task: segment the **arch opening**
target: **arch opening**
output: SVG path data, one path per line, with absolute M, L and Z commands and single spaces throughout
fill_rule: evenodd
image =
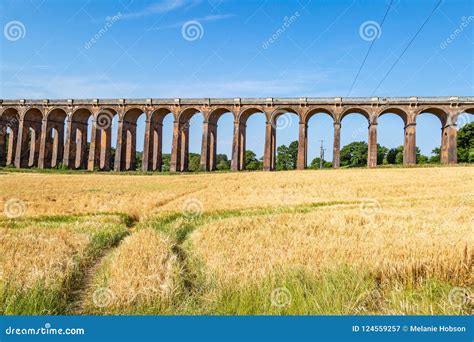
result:
M 87 169 L 90 149 L 93 121 L 93 114 L 88 109 L 79 109 L 72 113 L 71 118 L 71 128 L 68 156 L 64 159 L 64 163 L 67 163 L 69 168 L 78 169 Z
M 366 166 L 368 162 L 368 143 L 369 139 L 368 132 L 369 117 L 368 113 L 362 110 L 355 110 L 353 111 L 346 111 L 341 117 L 341 134 L 340 163 L 341 167 L 359 167 Z
M 377 119 L 379 136 L 378 140 L 377 163 L 385 165 L 403 164 L 406 163 L 405 150 L 405 145 L 408 140 L 404 137 L 410 133 L 405 129 L 407 121 L 407 117 L 405 113 L 388 110 L 380 114 Z
M 334 120 L 331 114 L 326 111 L 313 111 L 307 118 L 307 155 L 305 158 L 305 167 L 308 167 L 312 169 L 327 168 L 332 167 L 334 144 Z
M 15 156 L 20 158 L 20 167 L 38 167 L 39 163 L 39 159 L 41 139 L 41 134 L 43 114 L 39 109 L 35 108 L 30 108 L 25 114 L 23 120 L 23 128 L 21 146 L 21 152 L 20 156 Z
M 297 168 L 299 143 L 299 127 L 300 117 L 298 113 L 291 109 L 281 109 L 274 113 L 271 121 L 272 125 L 271 154 L 270 170 L 292 170 Z
M 209 155 L 206 161 L 206 165 L 200 165 L 210 171 L 217 170 L 221 171 L 226 170 L 230 170 L 231 169 L 233 125 L 234 117 L 233 112 L 226 108 L 219 108 L 210 113 L 208 123 L 208 144 L 207 151 Z
M 233 157 L 235 166 L 234 169 L 241 170 L 262 170 L 263 168 L 266 123 L 267 119 L 265 112 L 257 108 L 245 109 L 239 116 L 238 123 L 237 141 Z
M 14 164 L 17 144 L 18 131 L 19 123 L 19 114 L 17 110 L 12 108 L 8 108 L 10 109 L 6 109 L 0 117 L 0 166 L 11 166 Z

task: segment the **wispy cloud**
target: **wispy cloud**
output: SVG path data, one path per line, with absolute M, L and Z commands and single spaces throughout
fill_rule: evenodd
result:
M 123 19 L 135 19 L 147 16 L 159 14 L 163 14 L 177 10 L 182 9 L 187 9 L 201 2 L 201 0 L 162 0 L 164 1 L 157 2 L 150 5 L 141 10 L 127 13 L 123 14 Z
M 189 19 L 192 20 L 197 21 L 201 23 L 204 22 L 218 21 L 221 20 L 233 17 L 235 15 L 231 14 L 219 14 L 217 15 L 210 15 L 203 17 Z M 184 25 L 187 21 L 181 21 L 181 22 L 155 27 L 148 29 L 148 31 L 157 31 L 174 28 L 180 27 Z

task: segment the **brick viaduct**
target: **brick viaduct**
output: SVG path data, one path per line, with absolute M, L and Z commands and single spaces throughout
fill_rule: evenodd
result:
M 145 113 L 146 121 L 142 167 L 144 171 L 160 170 L 162 162 L 162 129 L 164 116 L 171 114 L 174 119 L 173 137 L 170 171 L 186 171 L 188 167 L 189 133 L 189 121 L 194 114 L 201 112 L 204 118 L 202 139 L 201 166 L 202 170 L 214 170 L 216 166 L 217 123 L 220 116 L 230 111 L 234 118 L 232 158 L 231 169 L 236 171 L 245 169 L 246 122 L 251 115 L 258 112 L 264 113 L 266 121 L 264 156 L 264 170 L 273 170 L 275 166 L 276 142 L 276 123 L 279 116 L 285 113 L 295 113 L 299 118 L 299 139 L 297 169 L 304 169 L 307 163 L 307 123 L 313 114 L 325 113 L 332 117 L 334 124 L 333 167 L 339 167 L 341 121 L 349 113 L 360 113 L 368 120 L 368 167 L 375 167 L 377 163 L 377 121 L 381 115 L 392 113 L 401 117 L 404 122 L 404 165 L 411 165 L 416 163 L 416 118 L 423 113 L 431 113 L 437 116 L 441 122 L 441 162 L 447 164 L 457 163 L 456 139 L 457 133 L 456 123 L 461 113 L 474 114 L 474 97 L 417 97 L 375 98 L 242 98 L 220 99 L 216 98 L 188 99 L 149 99 L 143 100 L 123 99 L 63 100 L 0 100 L 0 165 L 13 165 L 18 168 L 27 167 L 50 168 L 62 164 L 70 169 L 107 170 L 123 171 L 135 169 L 136 137 L 137 119 Z M 114 166 L 110 165 L 112 117 L 118 115 L 118 128 Z M 88 120 L 92 116 L 92 126 L 89 151 L 87 145 Z M 6 146 L 7 128 L 9 132 L 8 152 Z

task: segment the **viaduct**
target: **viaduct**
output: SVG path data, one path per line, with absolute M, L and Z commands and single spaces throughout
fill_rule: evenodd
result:
M 474 114 L 474 97 L 439 97 L 337 98 L 229 98 L 125 99 L 39 100 L 0 100 L 0 165 L 13 165 L 18 168 L 28 167 L 49 168 L 62 164 L 71 169 L 105 170 L 126 171 L 135 169 L 137 130 L 137 119 L 145 113 L 146 121 L 142 167 L 144 171 L 162 170 L 162 136 L 163 120 L 166 115 L 172 115 L 174 120 L 170 171 L 188 171 L 189 121 L 193 115 L 200 112 L 204 116 L 200 167 L 204 170 L 215 170 L 216 163 L 217 124 L 220 116 L 229 112 L 233 114 L 234 119 L 231 169 L 236 171 L 245 169 L 246 122 L 251 115 L 260 112 L 266 116 L 264 158 L 264 170 L 273 170 L 275 166 L 276 144 L 276 123 L 279 116 L 288 113 L 295 113 L 299 119 L 299 138 L 297 168 L 304 169 L 307 163 L 307 131 L 309 119 L 315 114 L 324 113 L 332 117 L 334 124 L 333 167 L 339 168 L 341 120 L 350 113 L 361 113 L 368 121 L 368 167 L 375 167 L 377 163 L 377 121 L 380 116 L 389 113 L 398 115 L 404 121 L 404 165 L 416 164 L 416 121 L 419 114 L 431 113 L 438 117 L 441 123 L 441 162 L 447 164 L 457 163 L 456 124 L 460 113 Z M 110 165 L 112 118 L 118 116 L 118 129 L 114 165 Z M 89 149 L 87 143 L 88 123 L 91 116 L 92 126 Z

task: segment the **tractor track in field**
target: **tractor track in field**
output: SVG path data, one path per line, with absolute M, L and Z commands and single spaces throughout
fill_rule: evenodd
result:
M 139 222 L 140 219 L 129 217 L 130 221 L 127 225 L 129 233 L 124 235 L 112 245 L 104 249 L 88 263 L 86 263 L 84 271 L 80 275 L 76 283 L 72 288 L 69 301 L 71 303 L 66 313 L 73 315 L 83 315 L 87 314 L 86 302 L 87 303 L 88 296 L 92 295 L 91 291 L 96 274 L 103 262 L 113 251 L 117 249 L 125 238 L 133 234 L 133 230 Z

